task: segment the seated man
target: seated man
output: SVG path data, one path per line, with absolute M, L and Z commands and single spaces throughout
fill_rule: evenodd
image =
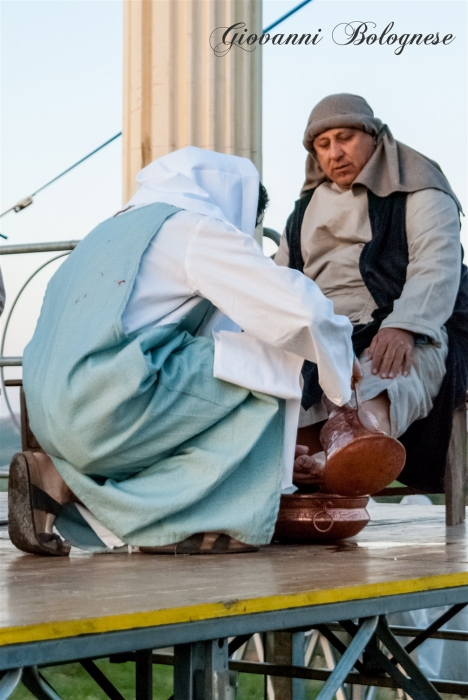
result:
M 376 118 L 364 98 L 346 93 L 326 97 L 312 110 L 305 133 L 304 146 L 308 152 L 305 184 L 288 223 L 274 262 L 301 271 L 316 283 L 334 305 L 335 313 L 347 316 L 353 325 L 353 345 L 362 367 L 361 397 L 365 408 L 375 417 L 381 430 L 402 440 L 407 452 L 406 465 L 401 477 L 404 483 L 430 491 L 443 491 L 445 463 L 454 409 L 462 405 L 468 384 L 468 284 L 466 267 L 461 265 L 460 227 L 459 214 L 461 207 L 439 165 L 394 139 L 387 126 Z M 315 366 L 307 361 L 303 367 L 304 387 L 300 419 L 299 442 L 309 447 L 316 457 L 304 456 L 297 459 L 298 479 L 319 476 L 324 457 L 313 424 L 318 428 L 327 417 L 326 402 L 320 402 L 321 392 Z
M 142 170 L 137 179 L 139 188 L 126 209 L 103 223 L 86 236 L 50 281 L 34 336 L 24 352 L 24 385 L 31 427 L 45 453 L 20 453 L 13 458 L 10 473 L 10 536 L 17 548 L 37 554 L 68 555 L 71 543 L 92 550 L 133 544 L 148 553 L 240 552 L 270 541 L 275 527 L 281 490 L 291 485 L 295 441 L 301 393 L 300 373 L 304 358 L 318 364 L 322 388 L 336 405 L 349 401 L 353 358 L 350 321 L 333 313 L 333 305 L 310 280 L 297 271 L 277 267 L 257 245 L 252 235 L 266 203 L 255 166 L 247 159 L 190 147 L 165 155 Z M 54 518 L 57 529 L 67 540 L 53 533 Z

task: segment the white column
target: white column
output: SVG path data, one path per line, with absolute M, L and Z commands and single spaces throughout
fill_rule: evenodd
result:
M 123 197 L 126 202 L 134 192 L 136 175 L 140 169 L 156 158 L 184 146 L 191 145 L 251 158 L 261 173 L 262 72 L 261 49 L 257 44 L 255 51 L 245 51 L 235 45 L 224 57 L 216 57 L 210 45 L 210 34 L 218 27 L 244 22 L 250 33 L 261 34 L 262 16 L 262 0 L 125 0 L 124 71 L 124 107 L 123 136 L 124 158 Z

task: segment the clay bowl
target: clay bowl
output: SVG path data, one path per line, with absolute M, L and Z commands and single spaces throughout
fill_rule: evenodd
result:
M 297 492 L 293 494 L 285 494 L 281 496 L 280 507 L 273 540 L 291 543 L 310 543 L 346 539 L 359 533 L 369 521 L 370 517 L 366 508 L 370 497 L 366 496 L 351 498 L 333 494 L 329 495 L 320 493 L 303 493 Z

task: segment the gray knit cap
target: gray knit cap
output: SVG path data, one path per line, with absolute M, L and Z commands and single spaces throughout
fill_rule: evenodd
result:
M 381 120 L 374 117 L 373 111 L 364 98 L 356 95 L 343 93 L 325 97 L 315 106 L 310 115 L 304 137 L 304 146 L 309 151 L 313 149 L 313 140 L 321 133 L 330 129 L 342 127 L 358 128 L 372 135 L 378 135 L 384 126 Z

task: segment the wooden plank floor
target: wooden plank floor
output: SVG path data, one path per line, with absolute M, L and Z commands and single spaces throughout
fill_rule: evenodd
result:
M 459 586 L 468 586 L 468 542 L 464 525 L 446 529 L 444 521 L 444 508 L 440 506 L 400 506 L 391 504 L 370 507 L 372 522 L 359 536 L 337 545 L 294 546 L 274 545 L 252 554 L 203 557 L 151 556 L 137 553 L 91 555 L 73 549 L 71 558 L 43 558 L 19 553 L 8 541 L 5 530 L 0 537 L 0 645 L 100 632 L 328 603 Z

